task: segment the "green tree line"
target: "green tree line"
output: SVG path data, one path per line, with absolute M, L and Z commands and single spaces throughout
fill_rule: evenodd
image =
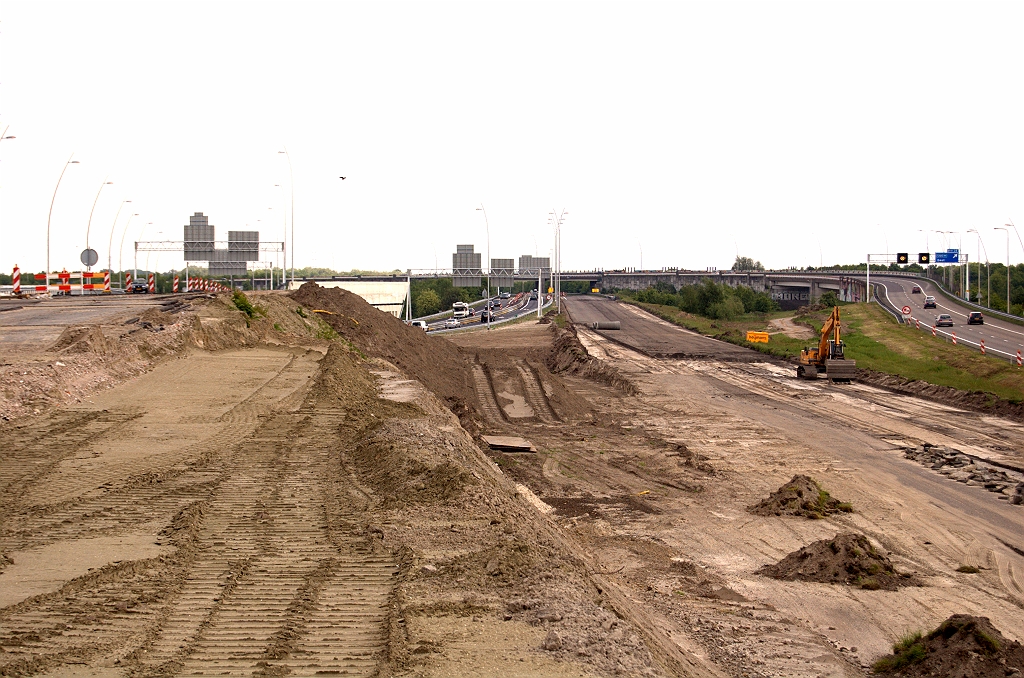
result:
M 750 288 L 742 285 L 735 287 L 705 279 L 702 283 L 694 285 L 685 285 L 677 291 L 669 283 L 659 283 L 655 286 L 637 292 L 626 290 L 615 290 L 616 294 L 634 299 L 639 302 L 673 306 L 683 311 L 713 319 L 732 319 L 741 314 L 756 312 L 764 313 L 778 310 L 778 306 L 766 292 L 757 292 Z

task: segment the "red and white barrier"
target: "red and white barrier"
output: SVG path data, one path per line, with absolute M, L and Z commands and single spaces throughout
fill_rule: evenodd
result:
M 151 294 L 155 294 L 155 276 L 152 272 L 148 276 L 148 292 Z
M 983 355 L 986 353 L 985 348 L 985 344 L 984 339 L 981 339 L 980 344 L 980 350 Z
M 179 277 L 178 275 L 174 275 L 173 279 L 173 283 L 172 292 L 174 293 L 178 293 L 179 289 Z
M 1020 349 L 1018 349 L 1016 355 L 1016 362 L 1018 367 L 1021 367 L 1024 363 L 1024 358 L 1022 358 L 1022 353 Z
M 931 329 L 933 337 L 937 336 L 936 326 L 932 326 Z
M 957 340 L 956 333 L 954 332 L 952 332 L 952 342 L 955 346 L 957 344 Z
M 132 274 L 130 273 L 125 273 L 125 288 L 126 290 L 131 287 L 132 281 Z
M 111 293 L 110 271 L 106 270 L 104 273 L 104 278 L 103 289 L 105 293 Z
M 13 285 L 13 295 L 20 295 L 21 291 L 20 276 L 20 269 L 16 264 L 13 269 L 12 281 Z
M 915 319 L 917 329 L 920 330 L 920 321 L 919 319 Z

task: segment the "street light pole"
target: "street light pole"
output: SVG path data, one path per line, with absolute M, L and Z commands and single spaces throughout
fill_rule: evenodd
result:
M 560 313 L 560 292 L 561 274 L 560 257 L 561 253 L 560 238 L 560 228 L 565 216 L 568 213 L 564 208 L 560 214 L 553 209 L 551 213 L 555 227 L 555 271 L 553 276 L 555 280 L 554 290 L 557 312 Z
M 79 161 L 73 161 L 73 153 L 62 170 L 61 174 L 58 180 L 51 202 L 51 206 L 49 212 L 47 226 L 47 242 L 46 269 L 45 273 L 47 277 L 46 287 L 49 288 L 50 260 L 50 237 L 52 212 L 55 201 L 56 194 L 67 167 L 71 164 L 79 164 Z
M 475 208 L 479 211 L 482 211 L 485 218 L 485 225 L 487 236 L 487 255 L 488 263 L 486 279 L 487 281 L 487 292 L 486 296 L 487 302 L 486 306 L 488 322 L 488 329 L 490 329 L 491 322 L 491 318 L 493 310 L 490 304 L 491 293 L 490 280 L 490 261 L 489 238 L 489 223 L 483 203 L 482 202 L 480 208 Z
M 1007 313 L 1012 315 L 1010 300 L 1011 287 L 1010 286 L 1010 262 L 1009 237 L 1009 228 L 1001 227 L 994 227 L 994 230 L 1003 230 L 1006 232 L 1007 246 L 1007 293 L 1006 297 L 1007 301 Z
M 126 203 L 131 203 L 131 200 L 123 200 L 119 207 L 112 225 L 108 243 L 108 268 L 107 266 L 108 273 L 111 269 L 112 259 L 112 240 L 116 227 L 116 223 L 121 210 Z
M 89 238 L 91 227 L 91 220 L 99 197 L 102 190 L 105 185 L 110 185 L 114 182 L 108 182 L 105 177 L 98 190 L 92 207 L 87 225 L 86 242 L 86 250 L 89 250 Z M 91 265 L 86 265 L 86 269 L 87 271 L 91 270 Z
M 980 300 L 981 284 L 980 270 L 982 251 L 985 250 L 984 254 L 986 263 L 987 271 L 988 269 L 988 263 L 987 250 L 980 236 L 980 232 L 976 229 L 969 229 L 968 233 L 974 232 L 977 236 L 978 240 L 978 295 Z M 990 307 L 991 282 L 989 275 L 988 284 L 988 288 L 989 290 L 985 306 Z
M 147 222 L 140 231 L 139 237 L 139 241 L 136 241 L 135 246 L 135 251 L 133 269 L 133 280 L 137 279 L 137 262 L 138 242 L 140 241 L 145 229 L 145 225 L 152 225 L 154 222 Z M 147 256 L 147 268 L 148 266 L 148 254 Z
M 139 213 L 129 215 L 129 218 L 123 230 L 119 248 L 119 283 L 123 290 L 123 245 L 126 234 L 131 221 L 134 216 L 139 216 Z
M 294 251 L 295 247 L 294 240 L 294 187 L 293 170 L 290 155 L 285 147 L 283 151 L 277 152 L 280 154 L 285 154 L 288 161 L 290 182 L 291 200 L 291 283 L 294 283 L 295 264 L 294 263 Z
M 282 210 L 284 231 L 283 229 L 282 256 L 282 267 L 284 275 L 282 277 L 282 281 L 284 286 L 287 290 L 287 274 L 285 270 L 287 267 L 287 257 L 289 249 L 287 244 L 288 238 L 288 217 L 287 210 Z M 281 190 L 281 196 L 283 203 L 285 200 L 283 188 L 279 183 L 274 185 Z

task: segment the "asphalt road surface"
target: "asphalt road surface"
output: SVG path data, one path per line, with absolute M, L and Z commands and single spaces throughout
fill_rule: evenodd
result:
M 40 350 L 55 341 L 66 327 L 74 325 L 103 325 L 113 323 L 130 315 L 136 315 L 151 307 L 161 307 L 182 300 L 184 295 L 132 295 L 96 296 L 75 296 L 33 299 L 0 299 L 0 353 L 21 350 Z
M 978 344 L 983 339 L 988 350 L 995 349 L 1013 355 L 1019 350 L 1024 350 L 1024 327 L 984 313 L 984 325 L 967 325 L 967 316 L 973 309 L 955 303 L 939 293 L 937 286 L 929 282 L 880 276 L 871 280 L 885 284 L 891 301 L 898 309 L 905 305 L 912 307 L 912 318 L 920 319 L 923 328 L 925 324 L 932 326 L 937 315 L 946 313 L 952 316 L 954 324 L 953 328 L 940 328 L 949 331 L 955 331 L 958 337 Z M 929 295 L 935 296 L 936 309 L 924 309 L 924 298 Z M 916 286 L 920 286 L 923 292 L 914 294 L 911 290 Z
M 597 330 L 600 335 L 653 357 L 690 358 L 714 357 L 720 360 L 746 362 L 763 362 L 771 359 L 764 354 L 697 334 L 661 320 L 635 307 L 617 302 L 602 296 L 571 296 L 564 300 L 573 322 L 588 326 L 593 322 L 620 321 L 621 330 Z

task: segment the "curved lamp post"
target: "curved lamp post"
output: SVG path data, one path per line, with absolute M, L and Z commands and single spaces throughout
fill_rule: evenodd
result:
M 980 232 L 976 229 L 968 229 L 968 233 L 974 232 L 977 236 L 979 245 L 978 250 L 978 295 L 980 300 L 980 267 L 982 250 L 984 253 L 987 273 L 988 289 L 985 306 L 990 308 L 991 286 L 989 260 L 987 254 L 987 250 L 980 236 Z
M 126 234 L 131 221 L 134 216 L 139 216 L 139 214 L 131 214 L 125 226 L 123 231 L 119 249 L 119 283 L 123 286 L 123 245 Z
M 47 245 L 46 264 L 47 286 L 49 285 L 48 278 L 50 271 L 50 237 L 52 212 L 55 201 L 56 194 L 67 167 L 71 164 L 79 164 L 79 161 L 75 161 L 72 154 L 62 170 L 55 189 L 51 202 L 51 206 L 49 212 L 47 226 Z
M 108 182 L 105 177 L 98 190 L 92 207 L 90 213 L 89 220 L 87 224 L 86 241 L 86 249 L 89 250 L 89 238 L 91 227 L 91 220 L 101 192 L 104 186 L 113 184 L 113 182 Z M 91 270 L 91 266 L 87 265 L 86 270 Z
M 121 210 L 126 203 L 131 203 L 131 200 L 123 200 L 115 216 L 115 219 L 112 225 L 108 242 L 108 265 L 107 270 L 110 271 L 112 262 L 112 241 L 114 233 L 116 229 L 116 222 L 119 216 Z
M 1008 314 L 1012 314 L 1010 302 L 1010 294 L 1011 290 L 1010 283 L 1010 261 L 1009 238 L 1009 228 L 1005 227 L 994 227 L 994 230 L 1003 230 L 1006 232 L 1007 246 L 1007 308 L 1006 310 Z
M 294 250 L 295 246 L 294 241 L 294 187 L 293 170 L 290 155 L 285 147 L 283 151 L 277 153 L 286 155 L 288 161 L 289 169 L 291 196 L 291 283 L 294 283 L 294 274 L 295 270 L 294 259 Z
M 133 269 L 133 281 L 137 276 L 137 251 L 138 240 L 135 245 L 135 249 Z M 153 225 L 153 222 L 147 222 L 147 224 L 143 225 L 142 229 L 140 229 L 139 238 L 140 242 L 145 229 L 145 225 Z

